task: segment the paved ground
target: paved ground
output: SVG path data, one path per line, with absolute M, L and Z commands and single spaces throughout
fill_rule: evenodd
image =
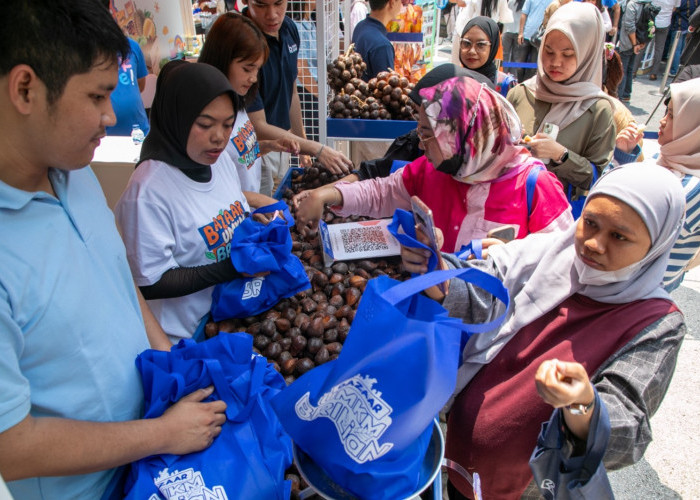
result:
M 688 331 L 680 352 L 675 374 L 666 396 L 658 412 L 652 419 L 653 441 L 648 448 L 643 459 L 633 466 L 609 474 L 616 498 L 621 500 L 656 499 L 700 499 L 700 481 L 697 470 L 700 465 L 700 370 L 698 363 L 700 356 L 700 266 L 687 274 L 682 286 L 672 296 L 686 316 Z M 639 123 L 646 123 L 648 119 L 647 132 L 658 132 L 659 122 L 666 110 L 663 103 L 654 111 L 661 98 L 660 79 L 653 82 L 646 76 L 639 76 L 635 79 L 629 108 Z M 450 45 L 443 42 L 436 54 L 436 65 L 450 60 Z M 657 147 L 651 139 L 644 149 L 647 155 Z

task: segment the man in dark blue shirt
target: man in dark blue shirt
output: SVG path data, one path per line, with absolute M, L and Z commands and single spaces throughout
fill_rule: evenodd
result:
M 299 34 L 295 24 L 286 14 L 287 0 L 243 0 L 247 7 L 243 13 L 251 19 L 265 35 L 269 49 L 269 57 L 261 69 L 259 77 L 259 94 L 247 110 L 259 140 L 272 140 L 288 137 L 298 142 L 301 166 L 311 165 L 309 155 L 315 156 L 331 173 L 346 173 L 353 167 L 352 162 L 341 153 L 314 141 L 307 140 L 302 120 L 301 108 L 296 86 L 298 53 L 300 42 Z M 269 153 L 263 157 L 262 170 L 261 193 L 271 196 L 274 180 L 283 176 L 289 167 L 288 153 Z
M 380 72 L 394 69 L 394 49 L 387 36 L 386 24 L 399 15 L 402 5 L 401 0 L 369 0 L 370 12 L 366 19 L 357 24 L 353 32 L 352 41 L 355 45 L 355 49 L 362 57 L 367 66 L 365 73 L 360 77 L 367 82 Z

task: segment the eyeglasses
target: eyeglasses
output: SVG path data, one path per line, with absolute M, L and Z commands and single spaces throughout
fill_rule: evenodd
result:
M 466 38 L 460 39 L 460 48 L 463 50 L 468 51 L 474 48 L 478 52 L 484 52 L 488 51 L 490 46 L 491 46 L 491 42 L 485 41 L 472 42 L 472 41 Z
M 433 135 L 427 136 L 419 129 L 421 128 L 417 128 L 416 131 L 418 137 L 421 142 L 425 145 L 430 141 L 435 139 L 437 138 Z

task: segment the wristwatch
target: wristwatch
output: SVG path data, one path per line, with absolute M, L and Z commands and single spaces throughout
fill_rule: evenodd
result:
M 560 157 L 556 162 L 557 164 L 561 164 L 565 162 L 568 158 L 569 156 L 569 152 L 567 148 L 564 148 L 564 151 Z
M 590 403 L 586 405 L 579 403 L 577 403 L 566 406 L 566 409 L 573 415 L 586 415 L 590 411 L 593 406 L 595 402 L 595 397 Z

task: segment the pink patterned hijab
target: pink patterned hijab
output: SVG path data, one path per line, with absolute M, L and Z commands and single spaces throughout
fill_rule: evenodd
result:
M 445 81 L 437 85 L 420 91 L 426 115 L 445 159 L 457 158 L 460 162 L 459 171 L 452 177 L 463 183 L 475 183 L 491 181 L 501 176 L 508 169 L 515 165 L 522 164 L 530 152 L 521 146 L 517 145 L 521 134 L 521 126 L 518 116 L 510 104 L 496 92 L 471 78 L 457 77 Z

